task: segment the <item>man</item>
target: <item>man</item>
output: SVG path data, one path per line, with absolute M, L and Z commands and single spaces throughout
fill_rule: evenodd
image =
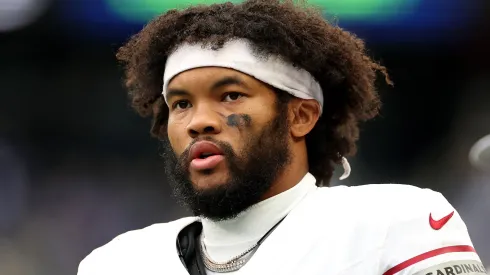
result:
M 318 11 L 291 2 L 250 0 L 239 4 L 230 3 L 192 7 L 179 11 L 173 10 L 155 19 L 121 48 L 117 56 L 125 65 L 128 89 L 134 106 L 142 115 L 153 115 L 152 133 L 162 140 L 167 174 L 178 198 L 194 212 L 195 216 L 126 233 L 93 252 L 80 264 L 78 275 L 135 274 L 147 275 L 168 274 L 333 274 L 484 274 L 484 269 L 473 247 L 464 223 L 459 215 L 441 194 L 430 190 L 400 185 L 372 185 L 357 187 L 327 187 L 335 165 L 343 163 L 348 176 L 349 168 L 344 157 L 355 153 L 359 122 L 374 117 L 378 112 L 380 102 L 374 87 L 376 72 L 381 71 L 389 83 L 385 69 L 366 56 L 362 41 L 325 21 Z

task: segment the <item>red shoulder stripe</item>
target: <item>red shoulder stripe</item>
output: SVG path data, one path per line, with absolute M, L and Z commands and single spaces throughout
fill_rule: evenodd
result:
M 395 266 L 386 271 L 383 275 L 393 275 L 417 263 L 430 258 L 443 254 L 457 252 L 476 252 L 474 248 L 470 246 L 466 245 L 459 245 L 457 246 L 450 246 L 433 250 L 419 255 L 414 257 Z

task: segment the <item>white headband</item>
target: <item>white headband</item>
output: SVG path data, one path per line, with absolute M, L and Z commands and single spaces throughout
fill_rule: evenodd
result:
M 226 43 L 223 47 L 218 50 L 214 50 L 209 47 L 205 47 L 201 44 L 190 44 L 186 43 L 180 46 L 168 57 L 163 78 L 164 85 L 162 94 L 167 101 L 166 93 L 169 82 L 176 76 L 185 71 L 196 68 L 205 67 L 219 67 L 230 68 L 242 72 L 274 87 L 289 93 L 296 97 L 304 99 L 314 99 L 320 103 L 320 113 L 323 108 L 323 95 L 322 90 L 319 84 L 310 73 L 303 69 L 297 68 L 281 59 L 279 56 L 269 56 L 266 58 L 260 58 L 255 55 L 248 41 L 244 39 L 234 39 Z

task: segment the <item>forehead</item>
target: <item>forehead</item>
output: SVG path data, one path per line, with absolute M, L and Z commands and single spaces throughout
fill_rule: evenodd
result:
M 250 89 L 258 89 L 269 88 L 268 85 L 246 74 L 233 69 L 218 67 L 202 67 L 185 71 L 177 75 L 169 82 L 168 89 L 188 89 L 197 88 L 201 89 L 206 88 L 210 88 L 217 82 L 226 78 L 235 79 L 241 82 Z

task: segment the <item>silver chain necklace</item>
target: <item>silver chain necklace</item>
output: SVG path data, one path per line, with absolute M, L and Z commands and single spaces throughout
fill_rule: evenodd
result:
M 201 239 L 201 254 L 203 257 L 203 262 L 206 268 L 213 272 L 222 273 L 232 272 L 238 270 L 246 264 L 251 257 L 242 258 L 251 252 L 258 247 L 259 243 L 257 243 L 248 249 L 244 252 L 237 256 L 236 256 L 229 260 L 224 262 L 217 262 L 211 259 L 210 255 L 208 253 L 205 245 Z
M 251 256 L 244 258 L 246 256 L 257 248 L 272 232 L 284 219 L 284 217 L 269 230 L 257 243 L 239 255 L 234 257 L 228 261 L 222 262 L 217 262 L 211 259 L 210 255 L 208 253 L 202 237 L 200 243 L 201 243 L 200 247 L 201 253 L 203 260 L 203 262 L 206 268 L 213 272 L 220 273 L 224 273 L 236 271 L 243 267 L 246 263 L 250 260 Z

